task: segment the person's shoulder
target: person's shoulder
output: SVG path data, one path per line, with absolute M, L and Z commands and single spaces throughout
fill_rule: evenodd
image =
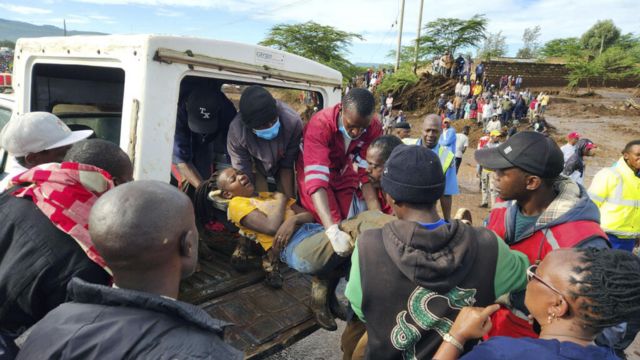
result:
M 360 233 L 357 240 L 359 247 L 366 246 L 364 247 L 370 246 L 371 241 L 380 241 L 382 238 L 382 228 L 374 228 L 368 229 Z M 383 227 L 387 225 L 385 224 Z
M 285 102 L 280 100 L 276 100 L 277 110 L 279 118 L 280 116 L 280 121 L 286 124 L 302 124 L 302 120 L 300 114 L 295 111 L 290 105 Z
M 518 358 L 519 360 L 534 359 L 550 359 L 557 358 L 557 351 L 553 351 L 554 349 L 546 344 L 541 343 L 539 339 L 521 338 L 514 338 L 501 336 L 497 336 L 479 344 L 470 352 L 460 359 L 511 359 Z

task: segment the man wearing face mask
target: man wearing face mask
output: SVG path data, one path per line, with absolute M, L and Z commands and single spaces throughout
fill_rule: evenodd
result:
M 294 164 L 299 152 L 302 133 L 302 122 L 299 114 L 285 103 L 275 99 L 267 90 L 260 86 L 254 84 L 243 91 L 239 104 L 239 112 L 233 120 L 230 126 L 227 141 L 227 148 L 233 167 L 248 175 L 253 183 L 258 187 L 257 191 L 269 191 L 266 187 L 266 178 L 271 176 L 275 178 L 278 190 L 290 198 L 294 198 Z
M 367 171 L 366 153 L 370 143 L 382 134 L 382 126 L 374 114 L 375 100 L 369 90 L 356 88 L 344 96 L 341 103 L 316 113 L 303 130 L 303 143 L 302 150 L 296 163 L 297 181 L 301 203 L 324 227 L 334 249 L 339 255 L 348 256 L 353 248 L 353 241 L 348 234 L 340 231 L 337 224 L 355 214 L 353 203 L 355 193 L 360 183 L 363 196 L 369 210 L 380 209 L 376 193 L 369 181 Z

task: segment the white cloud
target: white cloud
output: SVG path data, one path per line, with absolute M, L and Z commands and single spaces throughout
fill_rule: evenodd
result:
M 180 17 L 184 16 L 184 13 L 177 11 L 173 9 L 172 9 L 161 8 L 157 9 L 155 13 L 157 16 L 168 17 Z
M 42 15 L 51 13 L 51 10 L 40 8 L 24 6 L 15 5 L 3 3 L 0 3 L 0 7 L 10 11 L 16 13 L 23 15 Z

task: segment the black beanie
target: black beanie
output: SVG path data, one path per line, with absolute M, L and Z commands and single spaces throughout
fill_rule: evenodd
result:
M 444 194 L 445 182 L 445 178 L 442 167 L 437 155 L 431 150 L 422 146 L 410 145 L 399 145 L 392 152 L 385 164 L 384 170 L 382 175 L 381 184 L 383 191 L 390 195 L 397 202 L 401 202 L 417 204 L 433 204 Z
M 246 88 L 242 93 L 239 104 L 239 111 L 241 115 L 243 123 L 249 128 L 254 129 L 270 122 L 274 120 L 277 116 L 276 102 L 272 95 L 265 89 L 261 86 L 253 85 Z

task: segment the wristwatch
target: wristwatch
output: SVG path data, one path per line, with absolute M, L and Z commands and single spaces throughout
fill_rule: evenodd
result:
M 464 348 L 462 344 L 454 337 L 448 333 L 447 333 L 443 336 L 443 340 L 451 344 L 458 349 L 461 353 L 464 352 Z

